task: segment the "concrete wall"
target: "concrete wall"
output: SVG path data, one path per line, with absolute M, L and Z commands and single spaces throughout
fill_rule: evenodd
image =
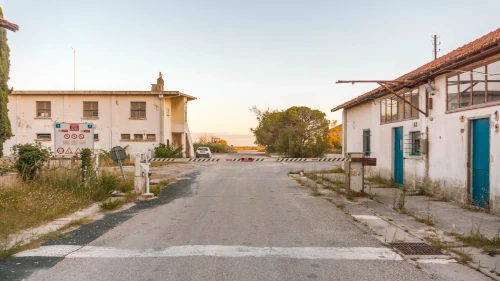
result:
M 52 135 L 52 140 L 40 141 L 43 145 L 54 150 L 54 122 L 92 123 L 96 126 L 93 133 L 98 134 L 98 139 L 94 143 L 94 149 L 108 150 L 115 146 L 127 147 L 127 152 L 143 152 L 153 148 L 160 143 L 161 124 L 161 99 L 156 95 L 49 95 L 22 95 L 10 94 L 8 108 L 14 137 L 7 141 L 4 145 L 4 152 L 9 155 L 11 146 L 20 143 L 35 143 L 37 133 L 46 133 Z M 172 142 L 172 128 L 178 124 L 172 124 L 173 119 L 181 121 L 182 127 L 180 132 L 184 132 L 184 111 L 185 97 L 164 98 L 164 119 L 163 126 L 165 142 L 168 138 Z M 131 119 L 131 105 L 132 101 L 146 102 L 146 119 Z M 98 118 L 83 118 L 83 101 L 98 101 Z M 36 101 L 51 101 L 51 116 L 41 118 L 36 116 Z M 121 139 L 121 134 L 131 134 L 131 140 L 125 140 Z M 147 140 L 147 134 L 155 134 L 156 138 L 154 141 Z M 143 140 L 134 140 L 134 134 L 143 134 Z M 173 100 L 177 106 L 176 110 L 172 110 Z
M 429 117 L 419 113 L 419 118 L 383 124 L 380 123 L 380 100 L 370 101 L 346 110 L 343 122 L 347 137 L 345 152 L 363 151 L 363 129 L 370 129 L 372 157 L 377 158 L 377 166 L 367 168 L 367 174 L 373 174 L 377 173 L 387 178 L 393 178 L 393 158 L 394 152 L 393 129 L 402 126 L 405 137 L 411 132 L 418 131 L 424 133 L 421 138 L 428 139 L 429 147 L 428 154 L 421 154 L 421 156 L 410 156 L 405 153 L 404 160 L 404 180 L 406 186 L 417 187 L 424 179 L 434 188 L 439 189 L 443 196 L 462 202 L 468 202 L 470 191 L 467 165 L 469 154 L 469 119 L 484 117 L 489 118 L 491 123 L 490 142 L 490 205 L 493 210 L 500 210 L 500 172 L 500 153 L 500 134 L 494 126 L 500 126 L 500 103 L 483 105 L 478 108 L 466 108 L 458 112 L 446 112 L 446 75 L 435 78 L 435 85 L 438 90 L 433 97 L 433 109 L 429 111 Z M 425 108 L 425 87 L 419 86 L 420 109 Z

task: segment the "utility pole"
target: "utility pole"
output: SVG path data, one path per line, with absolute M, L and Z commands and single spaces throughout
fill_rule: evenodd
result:
M 437 53 L 441 50 L 436 47 L 441 44 L 441 42 L 437 42 L 437 39 L 440 38 L 436 35 L 434 35 L 433 38 L 433 44 L 434 48 L 433 53 L 433 60 L 436 60 L 437 58 Z
M 74 91 L 76 91 L 76 48 L 75 50 L 72 46 L 72 48 L 74 52 Z

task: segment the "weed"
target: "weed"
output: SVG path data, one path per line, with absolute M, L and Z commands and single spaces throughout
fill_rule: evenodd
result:
M 393 203 L 393 209 L 397 211 L 398 212 L 402 213 L 405 211 L 406 197 L 406 189 L 404 188 L 401 190 L 396 189 L 394 192 Z
M 463 243 L 468 246 L 482 248 L 488 255 L 493 256 L 500 253 L 500 235 L 498 234 L 490 238 L 486 237 L 482 234 L 478 225 L 476 226 L 473 225 L 469 233 L 467 234 L 449 233 L 449 235 L 453 236 L 459 241 Z
M 150 192 L 154 194 L 154 196 L 158 196 L 160 193 L 162 189 L 161 186 L 155 185 L 150 187 Z
M 371 200 L 376 201 L 378 201 L 378 196 L 380 196 L 376 193 L 372 193 L 371 191 L 367 193 L 366 192 L 367 197 Z
M 69 234 L 61 232 L 60 230 L 55 231 L 41 235 L 30 241 L 29 243 L 25 244 L 15 243 L 17 244 L 11 247 L 7 246 L 9 242 L 1 244 L 0 251 L 0 260 L 8 258 L 17 253 L 30 249 L 38 248 L 42 243 L 50 240 L 61 239 L 69 237 Z
M 300 174 L 300 171 L 298 170 L 291 170 L 287 173 L 290 175 L 291 174 Z
M 312 196 L 317 196 L 315 197 L 320 196 L 323 194 L 320 192 L 319 192 L 317 188 L 312 188 L 310 194 Z
M 99 205 L 100 208 L 105 211 L 109 211 L 114 210 L 118 208 L 124 204 L 124 201 L 120 199 L 116 200 L 112 200 L 103 202 L 100 204 Z
M 352 190 L 348 189 L 350 190 L 347 190 L 346 197 L 349 201 L 355 201 L 354 192 L 353 194 Z
M 85 217 L 75 220 L 73 220 L 62 228 L 61 227 L 60 231 L 64 231 L 65 230 L 73 227 L 85 225 L 93 221 L 93 220 L 87 217 Z
M 459 258 L 458 262 L 462 263 L 464 264 L 472 261 L 473 259 L 471 255 L 467 253 L 462 249 L 459 250 L 454 248 L 448 248 L 447 250 L 457 255 Z
M 306 186 L 306 182 L 305 182 L 301 179 L 297 177 L 297 178 L 294 179 L 302 186 L 305 187 Z
M 385 185 L 389 185 L 391 181 L 386 179 L 387 178 L 382 177 L 380 174 L 376 174 L 376 175 L 369 177 L 366 178 L 366 180 L 372 183 L 376 184 Z

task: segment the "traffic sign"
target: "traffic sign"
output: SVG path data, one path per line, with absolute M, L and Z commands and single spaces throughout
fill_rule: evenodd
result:
M 93 124 L 85 123 L 70 123 L 56 122 L 54 128 L 54 151 L 56 151 L 56 155 L 63 156 L 71 156 L 80 153 L 82 149 L 87 148 L 93 150 L 94 148 L 94 130 L 95 126 Z
M 122 147 L 118 146 L 111 148 L 110 155 L 111 159 L 115 162 L 120 162 L 126 159 L 126 151 Z

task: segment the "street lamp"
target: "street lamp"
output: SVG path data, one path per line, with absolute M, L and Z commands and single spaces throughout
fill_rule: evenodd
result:
M 74 53 L 74 91 L 76 91 L 76 48 L 75 50 L 72 46 L 71 48 L 73 49 Z

